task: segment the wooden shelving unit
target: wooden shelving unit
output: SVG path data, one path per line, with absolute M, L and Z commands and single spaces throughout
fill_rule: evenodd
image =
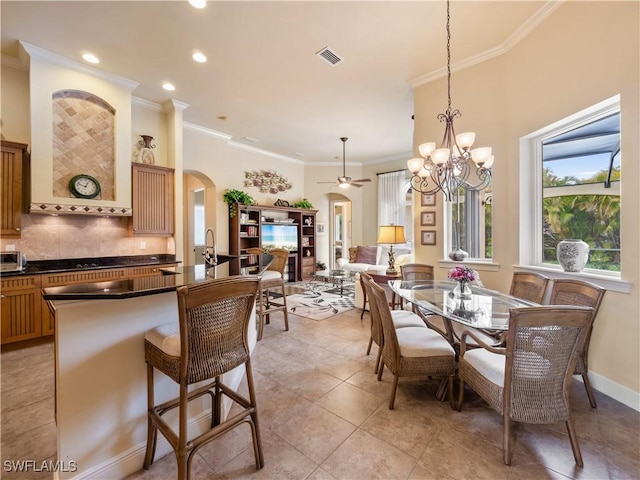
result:
M 230 217 L 229 237 L 230 254 L 240 256 L 243 273 L 252 273 L 257 270 L 257 259 L 247 253 L 247 249 L 263 247 L 262 228 L 263 224 L 275 224 L 296 226 L 298 250 L 291 252 L 285 273 L 286 280 L 291 282 L 309 279 L 315 268 L 316 258 L 315 219 L 317 210 L 312 210 L 282 207 L 254 205 L 249 206 L 240 204 L 235 206 L 234 215 Z

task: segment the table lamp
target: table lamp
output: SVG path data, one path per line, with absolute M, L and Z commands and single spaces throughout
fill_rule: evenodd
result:
M 388 262 L 389 266 L 385 273 L 388 275 L 397 275 L 397 271 L 395 268 L 395 253 L 393 250 L 393 244 L 402 244 L 406 243 L 404 232 L 404 226 L 387 225 L 379 226 L 379 235 L 377 241 L 378 244 L 390 244 L 389 257 Z

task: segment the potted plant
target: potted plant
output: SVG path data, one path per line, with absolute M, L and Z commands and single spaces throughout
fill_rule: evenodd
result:
M 304 198 L 300 201 L 296 202 L 292 205 L 294 208 L 309 209 L 313 209 L 313 205 L 305 198 Z
M 235 216 L 235 204 L 254 205 L 256 202 L 250 195 L 243 191 L 235 189 L 226 189 L 223 196 L 223 200 L 228 204 L 229 208 L 229 213 L 230 217 Z

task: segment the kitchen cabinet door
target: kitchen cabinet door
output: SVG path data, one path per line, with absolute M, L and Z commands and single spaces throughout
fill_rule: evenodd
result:
M 26 277 L 15 277 L 3 279 L 1 283 L 2 290 L 1 299 L 1 326 L 0 343 L 5 344 L 40 337 L 42 333 L 42 323 L 41 316 L 42 300 L 39 276 L 28 276 Z
M 0 188 L 0 234 L 4 237 L 20 237 L 21 233 L 21 225 L 23 194 L 23 161 L 27 146 L 23 144 L 13 142 L 1 141 Z
M 174 234 L 174 170 L 170 168 L 139 164 L 132 164 L 132 206 L 133 214 L 130 223 L 132 236 L 157 236 L 168 237 Z

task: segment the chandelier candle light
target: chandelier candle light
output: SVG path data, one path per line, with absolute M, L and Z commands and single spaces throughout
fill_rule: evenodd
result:
M 406 243 L 404 232 L 404 226 L 386 225 L 379 227 L 379 236 L 376 243 L 383 244 L 390 244 L 390 249 L 388 255 L 389 257 L 388 262 L 389 266 L 386 271 L 386 275 L 397 275 L 397 271 L 395 268 L 395 253 L 393 250 L 393 244 L 402 244 Z
M 418 147 L 421 158 L 408 159 L 408 168 L 412 175 L 411 182 L 411 188 L 424 194 L 433 194 L 442 190 L 446 201 L 452 201 L 455 193 L 461 188 L 468 190 L 484 190 L 491 182 L 491 170 L 494 160 L 491 147 L 471 148 L 475 140 L 475 132 L 466 132 L 456 135 L 453 122 L 455 118 L 460 118 L 461 114 L 459 110 L 451 108 L 450 26 L 449 1 L 447 1 L 447 83 L 448 101 L 447 110 L 437 116 L 438 120 L 446 124 L 444 135 L 440 148 L 436 148 L 435 141 L 422 144 Z M 475 171 L 476 180 L 470 175 Z

